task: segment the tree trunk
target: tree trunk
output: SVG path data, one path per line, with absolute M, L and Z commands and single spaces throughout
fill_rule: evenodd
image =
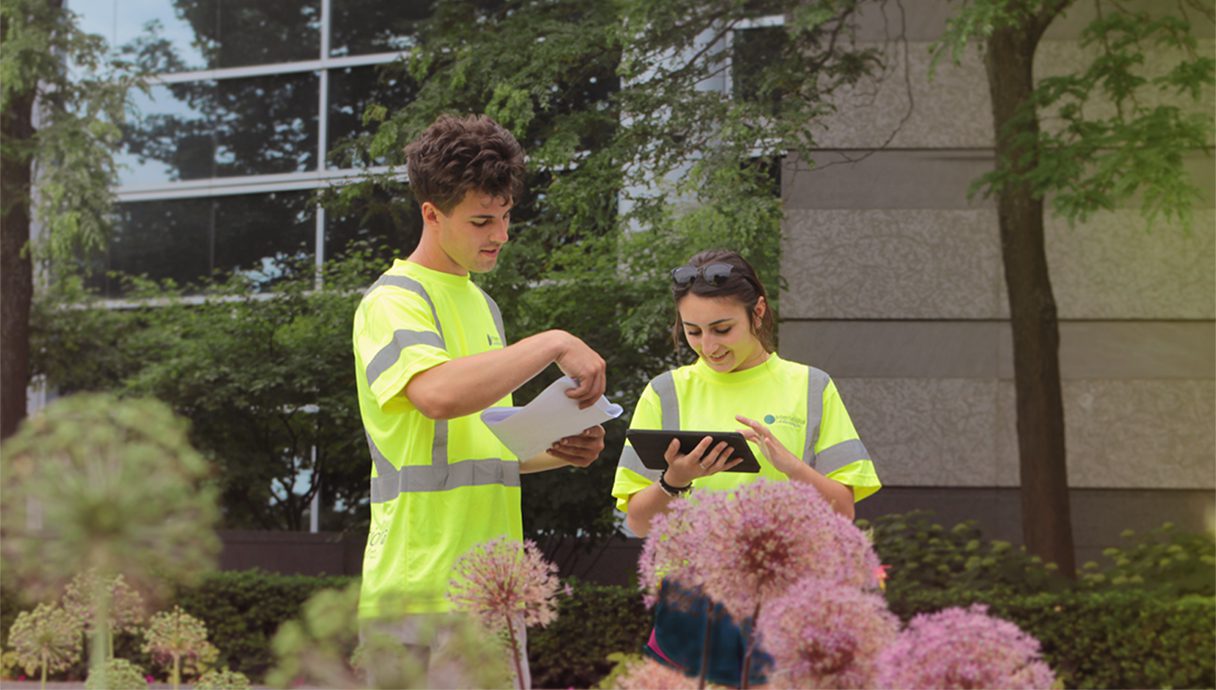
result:
M 1011 315 L 1017 411 L 1017 429 L 1020 465 L 1023 537 L 1029 552 L 1059 566 L 1061 572 L 1071 577 L 1076 576 L 1066 466 L 1065 435 L 1058 353 L 1058 317 L 1045 256 L 1043 203 L 1025 182 L 1008 183 L 998 190 L 998 213 L 1003 262 Z M 1015 170 L 1022 173 L 1039 165 L 1035 145 L 1039 133 L 1037 117 L 1019 122 L 1016 130 L 1008 125 L 1028 100 L 1033 89 L 1032 63 L 1037 44 L 1050 18 L 1037 23 L 1029 21 L 1022 27 L 996 30 L 988 41 L 985 59 L 993 108 L 998 160 L 1016 161 Z
M 0 157 L 0 202 L 3 206 L 3 215 L 0 221 L 0 440 L 7 438 L 14 432 L 26 413 L 26 391 L 29 381 L 29 324 L 33 287 L 32 265 L 28 245 L 30 237 L 30 187 L 32 162 L 25 149 L 34 133 L 32 122 L 34 91 L 30 90 L 10 101 L 10 107 L 0 114 L 0 140 L 3 144 L 3 153 Z

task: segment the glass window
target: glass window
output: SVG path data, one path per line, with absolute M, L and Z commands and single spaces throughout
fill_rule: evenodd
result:
M 106 270 L 131 275 L 141 275 L 158 280 L 171 279 L 182 285 L 194 284 L 216 272 L 240 271 L 262 286 L 269 286 L 282 274 L 284 261 L 315 256 L 315 222 L 309 191 L 194 199 L 122 203 L 117 206 L 117 216 L 105 261 Z M 94 282 L 108 297 L 122 294 L 121 281 L 105 275 Z
M 174 0 L 170 3 L 159 0 L 117 0 L 110 2 L 72 0 L 69 7 L 81 16 L 81 28 L 102 35 L 115 47 L 138 41 L 148 66 L 157 72 L 174 72 L 317 59 L 320 55 L 320 0 Z
M 392 3 L 381 0 L 332 0 L 331 17 L 330 57 L 373 53 L 405 51 L 414 45 L 418 24 L 431 14 L 431 2 L 427 0 L 398 0 Z
M 773 83 L 765 68 L 781 63 L 786 57 L 786 52 L 791 49 L 787 30 L 782 26 L 736 30 L 733 35 L 732 75 L 733 97 L 763 106 L 774 114 L 779 110 L 782 90 L 786 85 Z M 781 70 L 772 70 L 773 75 Z
M 339 258 L 352 249 L 364 248 L 372 250 L 376 255 L 385 259 L 407 256 L 417 246 L 422 230 L 420 209 L 403 183 L 399 188 L 391 190 L 380 188 L 373 191 L 369 197 L 359 201 L 357 206 L 340 212 L 327 209 L 325 233 L 325 256 L 327 261 Z
M 155 86 L 147 96 L 138 95 L 134 102 L 139 115 L 127 126 L 120 162 L 126 167 L 119 179 L 123 186 L 146 186 L 173 181 L 241 175 L 297 172 L 316 169 L 318 76 L 315 72 L 239 79 L 210 80 Z
M 377 103 L 385 106 L 391 111 L 399 109 L 412 100 L 416 93 L 416 86 L 400 62 L 364 67 L 330 70 L 328 126 L 327 139 L 331 151 L 341 149 L 343 142 L 361 134 L 374 132 L 375 125 L 365 126 L 362 121 L 364 110 L 371 103 Z M 338 167 L 354 167 L 358 162 L 348 154 L 342 153 L 329 159 L 329 164 Z M 385 160 L 375 160 L 370 164 L 385 164 Z

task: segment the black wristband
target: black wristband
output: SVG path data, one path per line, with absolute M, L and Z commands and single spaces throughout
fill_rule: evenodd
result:
M 692 482 L 679 488 L 668 483 L 665 478 L 665 471 L 660 475 L 659 482 L 660 488 L 664 493 L 673 498 L 689 492 L 692 488 Z

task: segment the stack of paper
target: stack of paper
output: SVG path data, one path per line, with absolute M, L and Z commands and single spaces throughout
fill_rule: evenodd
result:
M 584 430 L 620 416 L 623 409 L 603 396 L 591 406 L 580 410 L 577 401 L 567 396 L 566 391 L 578 385 L 571 377 L 562 377 L 554 382 L 525 407 L 494 407 L 481 412 L 481 419 L 502 442 L 522 461 L 546 451 L 557 440 L 580 433 Z

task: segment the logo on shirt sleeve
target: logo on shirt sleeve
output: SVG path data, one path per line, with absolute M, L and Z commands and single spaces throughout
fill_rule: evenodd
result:
M 492 348 L 496 347 L 500 348 L 504 346 L 501 338 L 499 337 L 497 333 L 491 333 L 487 335 L 488 346 Z

